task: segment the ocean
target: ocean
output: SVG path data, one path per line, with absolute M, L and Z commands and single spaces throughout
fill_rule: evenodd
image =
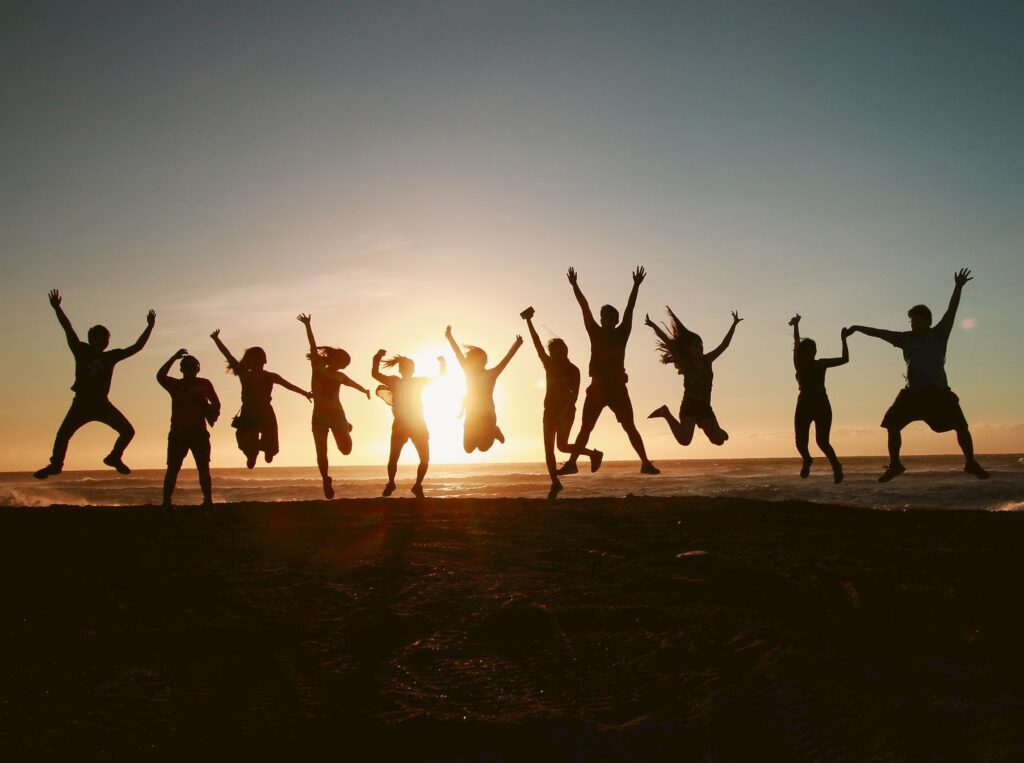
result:
M 774 501 L 796 500 L 894 510 L 921 509 L 1024 510 L 1024 456 L 998 455 L 978 458 L 993 476 L 984 482 L 963 473 L 961 456 L 906 457 L 907 473 L 884 486 L 876 481 L 887 460 L 883 457 L 844 458 L 846 480 L 840 485 L 833 484 L 826 459 L 817 457 L 811 477 L 803 481 L 798 475 L 799 459 L 735 459 L 658 461 L 661 476 L 639 475 L 637 462 L 606 462 L 597 474 L 590 474 L 584 458 L 579 475 L 562 478 L 565 489 L 559 498 L 645 496 L 711 496 L 749 498 Z M 160 504 L 163 470 L 138 470 L 125 478 L 106 470 L 70 472 L 40 482 L 27 473 L 0 473 L 0 506 L 46 507 L 53 505 L 141 505 Z M 542 463 L 523 464 L 432 465 L 424 484 L 428 498 L 544 498 L 550 484 Z M 321 483 L 315 467 L 271 467 L 260 465 L 255 469 L 213 469 L 214 502 L 322 500 Z M 378 497 L 386 479 L 384 466 L 331 466 L 337 499 Z M 199 503 L 201 499 L 194 469 L 182 471 L 174 498 L 177 504 Z M 397 497 L 408 497 L 414 474 L 413 464 L 402 464 L 399 468 Z

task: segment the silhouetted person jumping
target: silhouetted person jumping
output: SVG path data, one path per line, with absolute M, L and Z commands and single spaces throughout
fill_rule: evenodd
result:
M 496 381 L 522 344 L 522 337 L 518 336 L 502 360 L 493 368 L 486 368 L 488 357 L 484 350 L 468 344 L 464 355 L 455 339 L 450 324 L 446 328 L 445 335 L 465 375 L 467 391 L 465 403 L 464 436 L 463 440 L 465 452 L 469 453 L 477 449 L 484 453 L 491 448 L 495 440 L 504 444 L 505 438 L 497 423 L 493 394 Z
M 135 430 L 127 419 L 108 399 L 114 367 L 117 363 L 137 353 L 144 347 L 152 332 L 157 314 L 151 309 L 147 315 L 147 326 L 134 344 L 127 348 L 107 350 L 110 338 L 110 331 L 102 325 L 95 325 L 88 330 L 88 343 L 81 342 L 61 306 L 61 296 L 57 290 L 52 290 L 48 296 L 75 360 L 75 381 L 71 389 L 75 392 L 72 403 L 56 434 L 50 463 L 33 474 L 39 480 L 61 473 L 70 440 L 77 430 L 87 423 L 97 421 L 105 424 L 115 430 L 118 436 L 110 453 L 103 459 L 103 463 L 125 475 L 131 472 L 122 459 L 123 453 L 134 436 Z
M 209 335 L 228 362 L 228 370 L 239 378 L 241 386 L 241 410 L 233 419 L 232 425 L 236 430 L 236 441 L 239 448 L 246 457 L 246 467 L 253 470 L 260 452 L 264 453 L 265 462 L 270 464 L 279 450 L 278 427 L 275 413 L 271 404 L 273 388 L 275 384 L 301 395 L 312 401 L 312 394 L 287 381 L 277 374 L 264 370 L 268 359 L 262 347 L 247 347 L 240 361 L 236 359 L 220 339 L 220 329 L 216 329 Z
M 808 449 L 810 425 L 814 423 L 816 443 L 828 459 L 833 470 L 834 482 L 838 484 L 844 479 L 842 467 L 830 442 L 830 433 L 832 422 L 832 410 L 825 386 L 825 377 L 827 369 L 849 363 L 848 337 L 851 331 L 845 327 L 841 332 L 842 356 L 833 358 L 816 358 L 816 343 L 812 339 L 800 337 L 799 326 L 801 317 L 798 313 L 788 322 L 793 328 L 793 358 L 799 390 L 794 419 L 796 447 L 802 458 L 800 478 L 808 478 L 813 460 Z
M 177 478 L 186 456 L 191 451 L 196 465 L 204 506 L 212 506 L 212 489 L 209 463 L 211 451 L 209 434 L 207 424 L 212 426 L 220 415 L 220 403 L 213 386 L 209 380 L 199 377 L 200 362 L 181 348 L 163 364 L 156 374 L 157 381 L 171 395 L 172 409 L 167 454 L 167 467 L 163 488 L 163 506 L 171 506 Z M 180 360 L 181 379 L 170 377 L 168 373 L 176 360 Z
M 372 377 L 381 384 L 376 391 L 379 397 L 391 406 L 394 418 L 390 442 L 389 460 L 387 465 L 388 481 L 382 493 L 385 497 L 390 496 L 396 488 L 395 480 L 398 460 L 405 443 L 411 439 L 419 457 L 416 480 L 411 492 L 418 497 L 423 497 L 422 483 L 429 465 L 429 434 L 423 412 L 422 391 L 435 379 L 415 376 L 415 362 L 410 358 L 398 354 L 383 363 L 385 368 L 398 368 L 400 376 L 385 375 L 379 369 L 387 350 L 381 349 L 374 356 L 372 366 Z M 446 371 L 445 359 L 439 356 L 440 376 L 444 376 Z
M 570 457 L 558 472 L 559 476 L 578 473 L 577 462 L 604 407 L 611 408 L 642 462 L 640 472 L 646 474 L 661 473 L 648 458 L 640 435 L 635 425 L 633 410 L 627 388 L 628 377 L 624 368 L 625 351 L 632 325 L 633 312 L 639 288 L 645 277 L 644 267 L 637 267 L 633 274 L 633 284 L 621 323 L 617 309 L 607 304 L 600 309 L 600 325 L 594 318 L 586 299 L 578 285 L 578 275 L 572 267 L 568 271 L 567 276 L 582 311 L 584 322 L 591 344 L 591 357 L 589 365 L 590 384 L 587 388 L 579 432 Z
M 730 346 L 737 324 L 743 320 L 736 311 L 732 312 L 733 321 L 720 345 L 709 353 L 704 353 L 702 337 L 686 328 L 670 308 L 666 308 L 671 320 L 671 326 L 664 329 L 656 324 L 647 315 L 644 322 L 656 333 L 662 363 L 674 365 L 678 373 L 684 376 L 684 390 L 679 412 L 679 420 L 675 419 L 665 404 L 651 413 L 647 418 L 664 418 L 669 425 L 673 435 L 679 444 L 686 446 L 691 443 L 696 427 L 700 428 L 712 444 L 721 447 L 730 437 L 721 427 L 711 406 L 711 396 L 713 380 L 713 363 Z
M 989 478 L 989 473 L 975 460 L 972 437 L 957 396 L 949 387 L 944 366 L 947 345 L 963 288 L 972 278 L 970 269 L 962 269 L 955 274 L 955 285 L 946 313 L 933 328 L 931 311 L 924 305 L 916 305 L 907 312 L 912 330 L 900 332 L 855 325 L 849 328 L 850 333 L 860 332 L 886 341 L 902 350 L 907 367 L 906 384 L 884 416 L 881 424 L 888 432 L 889 465 L 879 478 L 879 482 L 887 482 L 906 471 L 900 460 L 901 430 L 913 421 L 923 420 L 934 432 L 955 431 L 958 443 L 965 457 L 964 471 L 982 479 Z
M 343 455 L 350 455 L 352 448 L 351 425 L 348 421 L 340 401 L 340 387 L 344 385 L 363 392 L 370 400 L 370 392 L 341 371 L 349 365 L 351 359 L 349 353 L 342 349 L 328 346 L 317 346 L 311 326 L 311 315 L 301 314 L 296 318 L 305 326 L 309 349 L 307 355 L 312 367 L 311 388 L 313 399 L 313 408 L 311 424 L 319 472 L 322 478 L 323 491 L 326 498 L 333 498 L 335 493 L 329 472 L 327 438 L 332 433 L 337 447 Z
M 563 487 L 558 477 L 554 450 L 556 445 L 561 452 L 571 454 L 570 436 L 575 417 L 581 377 L 580 370 L 569 360 L 567 344 L 560 338 L 550 339 L 546 351 L 532 322 L 533 308 L 528 308 L 522 315 L 525 319 L 538 356 L 545 370 L 546 384 L 543 414 L 543 440 L 545 460 L 552 484 L 548 497 L 553 500 Z M 579 452 L 590 457 L 591 472 L 597 472 L 604 456 L 600 451 L 585 448 Z

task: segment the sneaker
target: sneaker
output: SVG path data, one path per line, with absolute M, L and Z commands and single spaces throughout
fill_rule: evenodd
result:
M 382 497 L 388 497 L 392 495 L 396 488 L 395 483 L 389 481 L 386 485 L 382 493 Z
M 886 469 L 878 479 L 878 482 L 883 483 L 888 482 L 905 472 L 906 468 L 900 463 L 888 465 Z
M 648 461 L 642 464 L 640 471 L 641 474 L 655 475 L 660 474 L 660 470 L 651 462 Z
M 590 469 L 592 473 L 597 472 L 599 469 L 603 461 L 603 452 L 595 450 L 590 460 Z
M 323 491 L 326 499 L 331 499 L 334 497 L 335 493 L 333 486 L 333 482 L 332 478 L 328 476 L 324 478 L 323 483 Z
M 840 484 L 844 478 L 844 474 L 842 466 L 838 464 L 833 468 L 834 480 L 834 484 Z
M 976 461 L 972 461 L 965 464 L 964 472 L 975 475 L 979 479 L 988 479 L 991 475 Z
M 808 478 L 811 470 L 813 459 L 807 459 L 803 461 L 802 466 L 799 473 L 801 478 L 804 479 Z
M 567 461 L 562 467 L 556 470 L 556 474 L 560 476 L 572 475 L 578 473 L 579 469 L 575 462 L 571 461 Z
M 265 462 L 269 464 L 273 461 L 275 454 L 270 453 L 266 453 L 264 454 L 265 460 Z
M 62 471 L 62 467 L 51 464 L 48 465 L 34 472 L 33 475 L 36 479 L 43 480 L 50 476 L 59 475 Z
M 556 499 L 558 495 L 563 489 L 563 485 L 559 481 L 554 481 L 551 486 L 547 498 L 548 500 L 552 500 Z
M 667 417 L 670 413 L 669 409 L 665 404 L 648 415 L 648 419 Z
M 115 469 L 119 473 L 123 475 L 127 475 L 131 473 L 130 468 L 122 461 L 120 457 L 111 454 L 103 459 L 103 463 Z
M 411 492 L 417 497 L 420 498 L 424 498 L 424 493 L 423 488 L 421 484 L 416 484 L 411 488 Z

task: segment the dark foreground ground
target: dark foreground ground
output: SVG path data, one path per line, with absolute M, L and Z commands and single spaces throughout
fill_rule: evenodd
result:
M 213 511 L 106 508 L 0 510 L 0 562 L 4 601 L 0 617 L 0 752 L 4 758 L 94 756 L 126 758 L 309 755 L 321 751 L 335 759 L 545 760 L 550 759 L 1009 759 L 1024 756 L 1024 617 L 1024 515 L 969 512 L 884 513 L 824 506 L 696 499 L 612 499 L 557 502 L 406 500 L 224 506 Z

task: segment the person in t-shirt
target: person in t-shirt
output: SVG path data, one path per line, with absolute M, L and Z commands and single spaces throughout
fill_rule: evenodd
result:
M 311 425 L 319 471 L 321 475 L 324 495 L 328 500 L 334 497 L 333 481 L 329 474 L 328 451 L 328 434 L 332 434 L 337 447 L 344 456 L 352 452 L 352 426 L 348 421 L 340 400 L 340 389 L 343 385 L 361 391 L 370 400 L 370 392 L 341 371 L 350 364 L 351 358 L 348 352 L 340 348 L 317 345 L 311 325 L 311 315 L 301 313 L 296 319 L 305 326 L 309 349 L 307 356 L 312 368 L 311 389 L 313 396 L 313 407 Z
M 388 481 L 382 493 L 384 497 L 390 496 L 396 488 L 395 480 L 398 460 L 405 443 L 411 440 L 419 456 L 416 481 L 410 492 L 419 497 L 423 497 L 422 483 L 429 465 L 429 434 L 423 412 L 422 397 L 423 389 L 435 379 L 415 376 L 415 361 L 399 354 L 383 362 L 385 368 L 398 368 L 400 376 L 382 374 L 380 367 L 387 350 L 381 349 L 375 355 L 372 363 L 371 376 L 381 384 L 376 391 L 377 395 L 392 407 L 394 419 L 391 436 L 388 466 Z M 447 371 L 444 356 L 438 356 L 439 376 L 443 377 Z
M 523 313 L 536 351 L 545 370 L 546 386 L 542 419 L 545 460 L 551 480 L 551 487 L 548 497 L 553 500 L 563 487 L 558 477 L 554 450 L 556 446 L 562 452 L 571 454 L 570 434 L 574 423 L 581 378 L 579 369 L 569 360 L 567 344 L 561 338 L 554 338 L 549 341 L 546 351 L 533 324 L 533 307 Z M 589 457 L 592 472 L 596 472 L 602 463 L 603 455 L 601 451 L 584 448 L 580 453 Z
M 965 457 L 964 471 L 981 479 L 989 478 L 989 474 L 975 459 L 972 437 L 957 396 L 949 387 L 945 371 L 946 348 L 964 287 L 972 278 L 970 269 L 962 269 L 954 275 L 955 286 L 946 312 L 938 324 L 932 327 L 932 314 L 926 305 L 916 305 L 908 311 L 911 330 L 900 332 L 855 325 L 850 327 L 850 333 L 858 332 L 884 340 L 902 350 L 906 365 L 906 384 L 884 416 L 880 425 L 888 431 L 889 464 L 878 482 L 887 482 L 906 471 L 900 460 L 903 428 L 913 421 L 923 421 L 935 432 L 955 431 L 958 443 Z
M 714 375 L 712 365 L 730 345 L 737 326 L 743 319 L 739 317 L 737 311 L 732 312 L 732 323 L 720 345 L 710 352 L 705 353 L 702 338 L 685 327 L 671 309 L 666 308 L 671 320 L 671 326 L 660 327 L 646 315 L 644 323 L 656 333 L 663 364 L 673 364 L 684 379 L 684 390 L 677 421 L 665 404 L 652 412 L 647 418 L 664 418 L 669 425 L 672 433 L 678 443 L 684 446 L 690 445 L 696 428 L 700 428 L 712 444 L 721 447 L 729 438 L 728 433 L 721 427 L 711 406 L 711 395 Z
M 633 314 L 639 288 L 645 277 L 645 268 L 637 267 L 633 274 L 633 285 L 621 322 L 617 308 L 605 304 L 600 311 L 600 324 L 594 319 L 588 303 L 578 284 L 578 274 L 572 267 L 568 271 L 567 276 L 581 309 L 585 326 L 591 343 L 591 357 L 589 365 L 590 384 L 587 388 L 579 432 L 570 457 L 557 472 L 562 475 L 578 473 L 577 461 L 585 448 L 591 433 L 605 407 L 611 408 L 641 460 L 641 474 L 656 474 L 661 473 L 648 458 L 642 439 L 635 425 L 633 409 L 626 386 L 628 379 L 624 366 L 625 350 L 631 331 Z
M 88 342 L 81 342 L 61 305 L 62 298 L 57 290 L 52 290 L 48 296 L 75 360 L 75 382 L 71 388 L 75 393 L 72 403 L 56 435 L 49 464 L 33 473 L 38 480 L 61 473 L 70 440 L 77 430 L 87 423 L 97 421 L 105 424 L 115 430 L 118 436 L 110 453 L 103 459 L 103 463 L 126 475 L 132 470 L 123 462 L 123 453 L 134 436 L 135 430 L 129 421 L 108 399 L 114 367 L 117 363 L 139 352 L 146 345 L 155 324 L 156 313 L 151 309 L 147 315 L 147 326 L 134 344 L 126 348 L 107 350 L 111 332 L 102 325 L 94 325 L 87 331 Z
M 191 451 L 196 465 L 204 506 L 212 506 L 212 491 L 210 471 L 210 440 L 207 424 L 212 426 L 220 415 L 220 402 L 210 380 L 198 377 L 200 362 L 181 348 L 163 364 L 156 374 L 157 381 L 170 394 L 172 407 L 167 453 L 167 467 L 163 487 L 163 506 L 171 506 L 177 478 L 186 456 Z M 180 360 L 181 379 L 170 377 L 169 372 L 174 362 Z

